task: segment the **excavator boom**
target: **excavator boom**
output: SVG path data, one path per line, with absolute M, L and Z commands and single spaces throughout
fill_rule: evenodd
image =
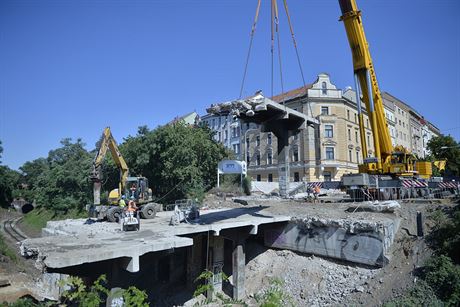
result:
M 93 184 L 94 204 L 99 206 L 100 202 L 100 192 L 102 175 L 101 172 L 101 167 L 108 149 L 110 151 L 113 159 L 115 163 L 118 167 L 120 171 L 120 178 L 118 191 L 120 196 L 123 190 L 124 191 L 126 182 L 129 174 L 129 169 L 125 161 L 120 152 L 116 142 L 112 135 L 109 127 L 106 127 L 103 132 L 101 144 L 93 162 L 93 167 L 91 177 Z

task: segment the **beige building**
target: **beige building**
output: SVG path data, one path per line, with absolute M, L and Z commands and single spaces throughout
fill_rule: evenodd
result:
M 290 139 L 290 181 L 339 181 L 343 174 L 357 172 L 359 163 L 363 163 L 363 157 L 358 124 L 356 97 L 356 92 L 349 88 L 344 91 L 338 88 L 332 83 L 328 74 L 319 74 L 316 81 L 308 86 L 292 90 L 272 98 L 273 100 L 318 119 L 320 125 L 315 127 L 309 127 L 301 131 Z M 420 156 L 424 156 L 423 144 L 436 133 L 434 126 L 426 121 L 414 110 L 397 98 L 387 93 L 382 93 L 384 108 L 393 145 L 401 145 L 413 151 Z M 256 124 L 239 123 L 241 139 L 237 154 L 248 163 L 248 173 L 257 181 L 278 181 L 277 154 L 277 139 L 272 133 L 261 133 Z M 373 139 L 368 118 L 364 107 L 364 121 L 368 150 L 367 157 L 374 156 Z M 213 118 L 204 116 L 208 123 L 212 123 Z
M 333 84 L 327 74 L 320 74 L 315 82 L 305 88 L 300 88 L 272 98 L 273 100 L 282 103 L 291 108 L 317 118 L 320 123 L 319 127 L 309 127 L 290 139 L 291 181 L 322 181 L 339 180 L 344 173 L 358 172 L 358 163 L 362 163 L 362 156 L 358 124 L 357 107 L 355 102 L 354 93 L 344 93 Z M 248 132 L 246 148 L 249 144 L 248 156 L 248 170 L 255 180 L 268 181 L 277 181 L 276 150 L 276 139 L 273 135 L 256 131 Z M 368 156 L 373 155 L 373 141 L 368 118 L 365 113 L 364 118 L 366 130 L 366 137 L 368 141 Z

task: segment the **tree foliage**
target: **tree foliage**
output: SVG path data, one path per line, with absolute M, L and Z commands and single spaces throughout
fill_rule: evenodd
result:
M 212 140 L 212 131 L 205 127 L 190 126 L 179 122 L 171 125 L 162 126 L 150 131 L 146 126 L 140 127 L 136 136 L 129 136 L 119 148 L 130 168 L 131 175 L 148 177 L 150 186 L 155 196 L 165 202 L 187 197 L 200 198 L 204 195 L 204 191 L 208 190 L 216 184 L 216 171 L 218 162 L 228 156 L 229 152 L 221 145 Z
M 13 199 L 14 195 L 14 191 L 19 183 L 20 179 L 20 173 L 14 170 L 12 170 L 6 166 L 0 165 L 0 207 L 8 207 Z M 0 160 L 2 155 L 3 151 L 2 143 L 0 140 Z M 0 163 L 1 165 L 1 160 Z
M 21 191 L 16 191 L 18 196 L 22 196 L 30 201 L 34 201 L 39 205 L 57 212 L 65 212 L 71 209 L 82 209 L 85 205 L 91 201 L 91 188 L 88 180 L 88 176 L 91 166 L 92 157 L 84 147 L 85 145 L 80 138 L 75 143 L 70 139 L 65 139 L 61 141 L 61 147 L 50 151 L 47 158 L 41 158 L 25 163 L 20 169 L 23 176 L 22 180 L 26 185 L 28 189 Z
M 432 159 L 435 160 L 447 160 L 446 168 L 445 173 L 446 176 L 460 176 L 460 144 L 454 140 L 452 136 L 440 136 L 438 137 L 434 137 L 428 142 L 427 147 L 430 150 Z

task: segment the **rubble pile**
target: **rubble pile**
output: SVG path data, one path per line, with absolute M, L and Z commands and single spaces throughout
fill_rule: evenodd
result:
M 324 306 L 342 304 L 349 295 L 353 293 L 369 293 L 368 285 L 370 280 L 375 278 L 378 273 L 381 269 L 374 269 L 336 262 L 313 256 L 300 255 L 288 250 L 273 250 L 269 249 L 257 256 L 248 263 L 246 271 L 246 277 L 247 293 L 249 297 L 254 297 L 260 294 L 270 286 L 270 280 L 273 278 L 278 278 L 284 283 L 283 288 L 286 292 L 294 301 L 295 305 L 300 306 Z

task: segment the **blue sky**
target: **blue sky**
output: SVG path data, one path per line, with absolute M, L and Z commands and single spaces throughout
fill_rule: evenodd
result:
M 46 1 L 1 0 L 0 8 L 0 136 L 4 149 L 2 163 L 16 169 L 26 161 L 47 155 L 48 151 L 59 146 L 59 141 L 65 137 L 82 138 L 91 150 L 105 126 L 109 126 L 120 143 L 124 137 L 135 134 L 139 125 L 147 125 L 152 128 L 193 110 L 203 114 L 210 104 L 238 97 L 251 26 L 257 1 L 253 0 L 62 1 Z M 364 24 L 381 89 L 389 92 L 411 105 L 443 131 L 460 139 L 460 0 L 358 0 L 358 5 L 363 12 Z M 337 0 L 289 0 L 289 5 L 307 83 L 314 81 L 318 73 L 327 71 L 338 88 L 353 85 L 351 56 L 343 25 L 338 21 L 340 10 Z M 270 94 L 269 1 L 264 0 L 255 38 L 244 94 L 251 94 L 260 89 Z M 302 83 L 284 14 L 280 21 L 285 90 L 297 87 Z M 274 92 L 280 92 L 279 82 Z

